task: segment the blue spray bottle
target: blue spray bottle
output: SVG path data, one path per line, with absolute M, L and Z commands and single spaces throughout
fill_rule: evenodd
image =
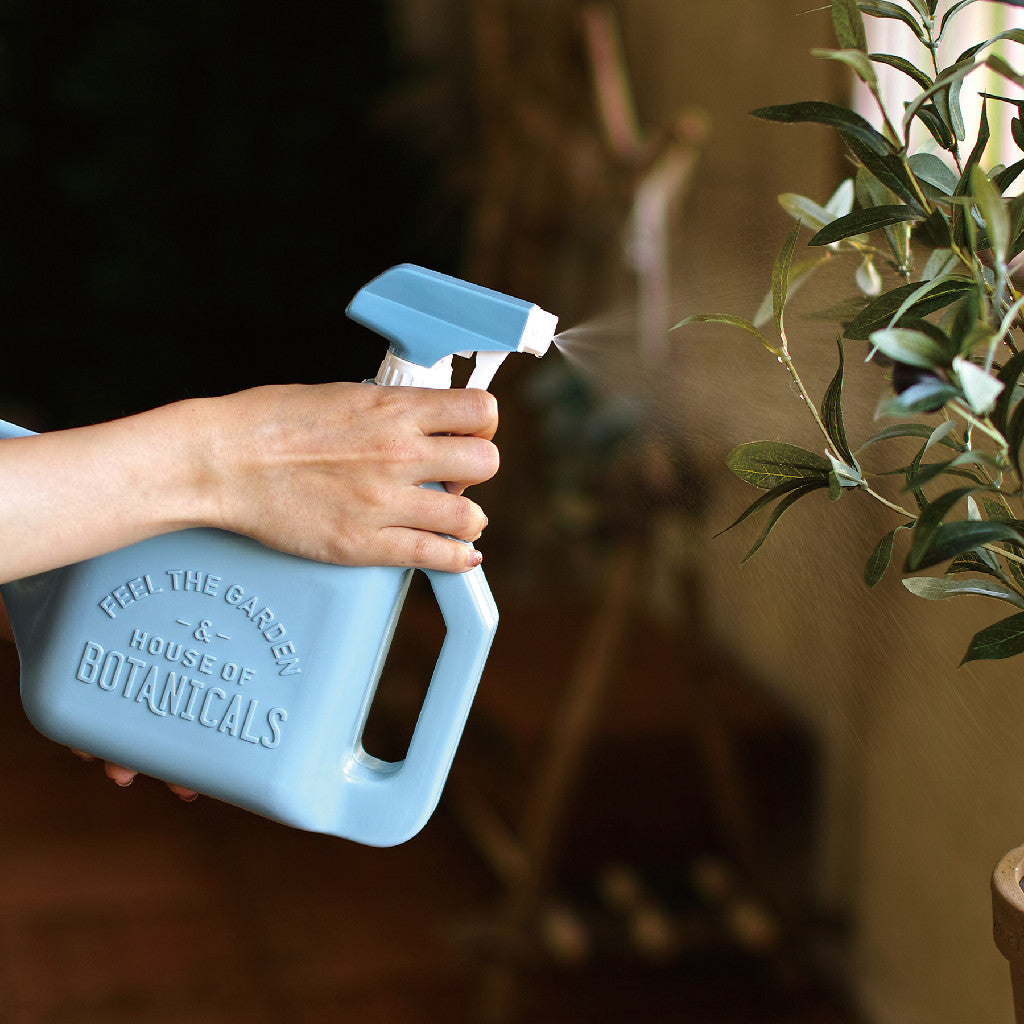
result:
M 32 724 L 55 741 L 303 829 L 384 847 L 401 843 L 421 830 L 438 802 L 497 627 L 497 610 L 481 568 L 458 574 L 426 572 L 447 629 L 404 761 L 384 762 L 365 752 L 361 736 L 413 571 L 386 567 L 349 568 L 316 563 L 269 549 L 247 538 L 213 529 L 193 529 L 154 538 L 100 557 L 0 586 L 12 623 L 21 661 L 21 699 Z M 393 267 L 359 291 L 347 310 L 352 318 L 382 335 L 391 343 L 376 380 L 383 385 L 450 387 L 453 354 L 477 355 L 469 386 L 486 388 L 502 359 L 512 350 L 544 355 L 555 332 L 556 318 L 529 303 L 412 265 Z M 28 431 L 0 421 L 0 438 L 24 435 Z

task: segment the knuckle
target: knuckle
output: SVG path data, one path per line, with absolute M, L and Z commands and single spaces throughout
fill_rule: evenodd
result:
M 467 393 L 475 403 L 474 411 L 483 424 L 496 426 L 498 421 L 498 405 L 497 400 L 491 392 L 480 390 L 467 391 Z
M 410 564 L 417 567 L 427 567 L 432 565 L 435 560 L 433 556 L 437 539 L 434 535 L 421 531 L 416 531 L 412 539 L 410 555 Z
M 489 479 L 496 475 L 500 467 L 500 455 L 499 450 L 496 445 L 491 442 L 486 441 L 481 448 L 481 468 L 485 475 L 481 479 Z
M 473 539 L 481 533 L 487 521 L 481 508 L 469 499 L 460 497 L 453 505 L 451 534 L 455 536 L 466 539 Z

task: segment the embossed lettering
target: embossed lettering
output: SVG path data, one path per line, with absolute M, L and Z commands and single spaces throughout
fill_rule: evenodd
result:
M 226 699 L 226 693 L 218 687 L 213 687 L 207 692 L 203 701 L 199 716 L 199 723 L 209 728 L 215 728 L 218 724 L 218 719 L 208 720 L 206 716 L 211 702 L 215 695 L 221 700 Z
M 183 674 L 179 675 L 172 671 L 167 674 L 159 705 L 160 712 L 177 715 L 189 678 Z
M 189 677 L 188 682 L 191 689 L 188 702 L 185 709 L 179 716 L 188 721 L 196 721 L 195 705 L 201 692 L 205 687 L 205 683 L 199 680 Z
M 135 699 L 139 703 L 147 703 L 152 712 L 162 717 L 166 715 L 166 711 L 159 708 L 157 701 L 156 686 L 158 673 L 156 666 L 151 666 L 141 687 Z
M 163 592 L 163 587 L 155 586 L 149 574 L 144 574 L 119 585 L 99 601 L 100 608 L 112 619 L 116 618 L 119 611 L 127 608 L 133 603 L 149 596 Z
M 267 721 L 271 731 L 271 735 L 262 737 L 260 741 L 261 745 L 269 750 L 275 748 L 279 745 L 281 738 L 282 725 L 287 719 L 288 715 L 285 709 L 278 707 L 274 707 L 269 710 L 267 714 Z
M 284 623 L 277 619 L 276 613 L 267 605 L 262 605 L 257 595 L 247 594 L 244 587 L 238 583 L 231 583 L 224 592 L 224 601 L 244 613 L 254 624 L 266 641 L 272 645 L 271 652 L 278 666 L 280 676 L 301 675 L 300 659 L 291 640 L 286 645 L 279 642 L 288 634 Z
M 201 570 L 193 569 L 169 569 L 165 572 L 170 578 L 172 590 L 176 591 L 200 593 L 210 596 L 217 596 L 221 577 Z
M 100 688 L 106 690 L 112 690 L 117 687 L 121 671 L 125 662 L 124 655 L 116 651 L 109 651 L 106 655 L 97 682 Z
M 87 641 L 85 645 L 76 675 L 77 680 L 87 684 L 95 682 L 101 665 L 104 651 L 103 647 L 91 641 Z
M 237 692 L 232 699 L 218 727 L 218 731 L 222 733 L 228 732 L 233 736 L 238 737 L 241 724 L 241 715 L 242 695 Z
M 258 706 L 258 700 L 252 699 L 249 704 L 244 723 L 243 724 L 240 738 L 248 743 L 257 744 L 261 738 L 251 734 L 250 728 Z
M 163 718 L 171 716 L 185 722 L 197 722 L 206 728 L 264 749 L 274 749 L 280 745 L 288 711 L 280 707 L 271 707 L 265 714 L 266 730 L 261 734 L 258 724 L 259 701 L 255 698 L 245 699 L 243 693 L 237 692 L 231 697 L 221 688 L 172 670 L 163 675 L 157 665 L 117 650 L 108 650 L 94 641 L 86 641 L 75 674 L 78 680 L 109 693 L 119 692 L 121 697 L 142 705 L 153 714 Z M 229 662 L 221 670 L 222 678 L 242 684 L 254 678 L 255 670 Z M 137 650 L 147 650 L 154 638 L 137 629 L 131 636 L 131 647 Z M 155 647 L 163 657 L 169 657 L 170 645 L 160 637 L 161 643 Z
M 146 667 L 146 662 L 140 660 L 132 656 L 128 656 L 127 661 L 130 666 L 128 677 L 125 684 L 124 696 L 129 696 L 137 674 L 140 669 Z

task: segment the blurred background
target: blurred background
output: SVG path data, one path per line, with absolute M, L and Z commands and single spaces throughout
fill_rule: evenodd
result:
M 756 343 L 718 328 L 669 333 L 681 315 L 715 310 L 753 315 L 790 222 L 774 199 L 787 190 L 825 201 L 845 175 L 842 155 L 827 130 L 764 125 L 746 112 L 765 103 L 847 98 L 848 78 L 807 51 L 834 44 L 829 14 L 798 1 L 392 0 L 359 4 L 245 4 L 229 0 L 53 5 L 6 0 L 0 6 L 0 307 L 7 357 L 0 388 L 0 415 L 39 430 L 89 423 L 177 399 L 274 382 L 362 379 L 375 373 L 383 343 L 343 316 L 354 291 L 392 263 L 415 262 L 523 297 L 559 315 L 567 354 L 509 361 L 497 377 L 503 470 L 476 495 L 492 520 L 482 547 L 503 622 L 441 807 L 420 837 L 386 852 L 293 831 L 207 800 L 185 807 L 148 779 L 123 792 L 32 731 L 18 704 L 16 653 L 3 651 L 7 783 L 0 813 L 0 1022 L 464 1021 L 851 1024 L 1001 1024 L 1011 1019 L 1008 971 L 992 943 L 988 875 L 1001 854 L 1024 841 L 1019 665 L 1009 662 L 955 667 L 986 610 L 921 603 L 891 578 L 869 593 L 860 574 L 887 520 L 852 500 L 801 504 L 748 565 L 738 566 L 754 535 L 717 535 L 752 499 L 722 464 L 733 445 L 765 436 L 815 444 L 782 371 Z M 414 589 L 382 682 L 367 749 L 400 759 L 439 640 L 430 598 Z M 834 372 L 833 326 L 793 314 L 790 339 L 816 395 Z M 852 358 L 846 396 L 850 436 L 867 432 L 882 373 Z M 808 314 L 850 288 L 847 271 L 800 299 Z

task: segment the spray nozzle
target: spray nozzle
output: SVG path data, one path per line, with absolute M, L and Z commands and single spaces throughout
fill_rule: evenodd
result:
M 359 290 L 346 311 L 350 317 L 389 340 L 389 349 L 376 379 L 378 383 L 444 388 L 450 387 L 452 355 L 477 356 L 467 386 L 486 389 L 505 356 L 511 352 L 527 352 L 539 357 L 547 351 L 555 332 L 558 318 L 535 305 L 493 290 L 411 264 L 404 264 L 391 268 Z

